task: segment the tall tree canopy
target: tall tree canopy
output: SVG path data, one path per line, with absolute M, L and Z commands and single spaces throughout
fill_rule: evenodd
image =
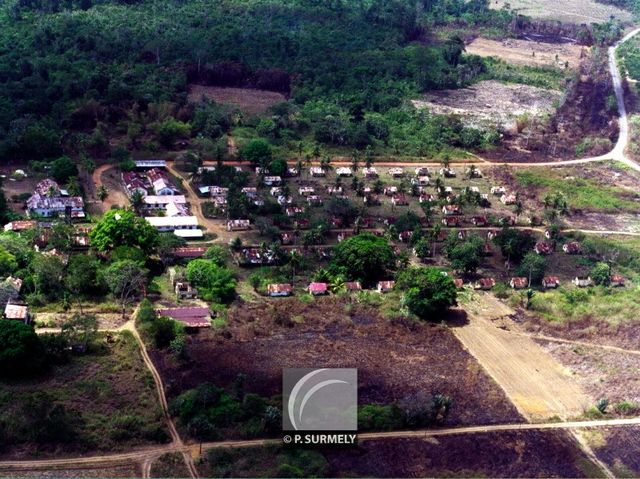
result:
M 112 249 L 118 246 L 129 246 L 138 247 L 144 251 L 149 252 L 156 246 L 158 239 L 158 232 L 145 220 L 135 215 L 133 212 L 125 210 L 109 210 L 96 225 L 90 234 L 91 245 L 99 251 L 104 252 Z

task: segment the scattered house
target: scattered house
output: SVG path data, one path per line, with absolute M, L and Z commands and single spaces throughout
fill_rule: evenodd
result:
M 314 282 L 308 285 L 308 287 L 309 293 L 315 296 L 322 295 L 326 295 L 328 292 L 328 284 L 326 283 Z
M 398 236 L 398 240 L 402 242 L 409 242 L 412 236 L 412 232 L 410 231 L 402 231 L 404 232 L 400 232 Z
M 506 225 L 510 226 L 514 226 L 516 222 L 514 217 L 512 216 L 506 216 L 498 219 L 498 223 L 501 227 Z
M 230 231 L 239 231 L 246 230 L 250 229 L 250 220 L 246 219 L 238 219 L 234 220 L 229 220 L 227 223 L 227 230 Z
M 551 239 L 553 238 L 553 234 L 551 230 L 547 229 L 546 229 L 544 233 L 545 238 L 547 239 Z
M 294 220 L 294 227 L 301 229 L 306 229 L 310 227 L 310 220 L 306 218 L 298 218 Z
M 464 240 L 467 236 L 467 232 L 463 230 L 459 230 L 457 234 L 457 238 L 460 240 Z
M 572 281 L 572 283 L 578 287 L 582 287 L 581 288 L 593 286 L 593 280 L 589 277 L 575 277 Z
M 210 172 L 212 173 L 216 171 L 216 167 L 214 166 L 202 166 L 197 169 L 197 173 L 198 175 L 202 175 L 205 172 Z
M 481 278 L 478 283 L 476 288 L 482 290 L 486 291 L 490 290 L 495 286 L 496 282 L 494 278 Z
M 501 196 L 500 201 L 505 205 L 512 205 L 516 204 L 517 200 L 517 198 L 515 194 L 506 194 L 506 193 Z
M 437 199 L 434 195 L 430 194 L 421 194 L 419 198 L 419 203 L 423 203 L 432 202 L 436 201 Z
M 445 177 L 446 178 L 452 178 L 456 177 L 456 172 L 451 168 L 441 168 L 440 171 L 440 175 Z
M 430 182 L 430 180 L 428 176 L 419 176 L 421 177 L 414 178 L 410 181 L 412 185 L 424 186 L 428 186 Z
M 471 178 L 481 178 L 484 176 L 483 175 L 480 169 L 476 168 L 468 168 L 466 171 L 466 172 L 470 177 Z
M 511 278 L 510 283 L 511 288 L 516 289 L 524 289 L 528 287 L 528 279 L 525 277 L 515 277 Z
M 144 169 L 165 168 L 167 167 L 166 161 L 162 160 L 139 160 L 135 162 L 136 168 L 140 169 Z
M 334 195 L 334 194 L 338 195 L 343 193 L 343 188 L 340 186 L 327 186 L 327 191 L 329 195 Z
M 416 167 L 415 172 L 415 176 L 419 177 L 424 176 L 429 176 L 430 174 L 429 169 L 426 167 Z
M 539 255 L 549 255 L 553 253 L 554 251 L 554 245 L 552 242 L 548 241 L 540 241 L 536 243 L 534 247 L 534 251 Z
M 386 196 L 391 196 L 397 193 L 398 191 L 398 187 L 396 186 L 385 186 L 383 192 Z
M 282 180 L 280 176 L 265 176 L 263 180 L 263 184 L 266 186 L 277 186 L 281 184 Z
M 7 303 L 5 307 L 4 313 L 4 317 L 9 320 L 19 320 L 28 323 L 29 319 L 28 307 L 26 305 L 22 305 Z
M 612 275 L 610 279 L 610 283 L 612 287 L 624 287 L 625 285 L 625 279 L 623 276 L 619 275 Z
M 409 203 L 407 199 L 405 194 L 401 193 L 393 195 L 391 202 L 394 206 L 407 206 Z
M 269 250 L 263 250 L 260 248 L 246 248 L 241 251 L 239 263 L 242 265 L 267 265 L 274 264 L 277 259 L 273 251 Z
M 203 256 L 207 249 L 208 248 L 202 247 L 177 247 L 172 250 L 172 256 L 178 258 L 191 259 L 195 258 L 199 258 Z
M 34 193 L 26 202 L 27 210 L 28 215 L 35 215 L 47 217 L 66 216 L 73 218 L 85 218 L 83 197 L 77 196 L 72 197 L 64 195 L 55 181 L 49 179 L 45 179 L 36 185 Z
M 457 215 L 460 213 L 460 209 L 459 205 L 444 205 L 442 208 L 442 213 L 446 216 L 450 216 Z
M 554 276 L 547 276 L 543 278 L 542 283 L 543 288 L 548 289 L 554 289 L 560 286 L 560 281 L 558 277 Z
M 310 206 L 319 206 L 323 205 L 323 202 L 322 198 L 316 195 L 312 195 L 307 197 L 307 201 Z
M 292 177 L 298 176 L 300 172 L 299 171 L 296 167 L 288 167 L 287 170 L 287 176 Z
M 339 232 L 337 236 L 337 241 L 340 242 L 344 241 L 347 238 L 353 236 L 353 233 L 349 232 Z
M 451 227 L 455 227 L 459 226 L 460 222 L 458 217 L 452 216 L 446 216 L 442 218 L 442 223 L 444 226 Z
M 381 281 L 377 283 L 377 288 L 376 288 L 379 293 L 385 293 L 389 292 L 393 290 L 395 286 L 395 281 Z
M 491 230 L 487 231 L 487 239 L 490 241 L 494 239 L 499 233 L 499 231 L 495 230 Z
M 143 198 L 143 208 L 147 210 L 166 210 L 169 204 L 180 205 L 186 205 L 186 199 L 184 195 L 148 195 Z
M 174 195 L 178 194 L 178 190 L 170 183 L 168 179 L 164 178 L 159 178 L 152 183 L 152 188 L 156 195 Z
M 15 232 L 19 232 L 35 228 L 39 224 L 34 220 L 17 220 L 19 221 L 14 221 L 7 223 L 4 227 L 5 232 L 11 231 Z
M 492 195 L 501 196 L 505 194 L 506 194 L 506 188 L 502 186 L 494 186 L 492 187 L 491 187 L 490 191 Z
M 285 283 L 280 284 L 268 284 L 267 289 L 268 296 L 273 297 L 282 297 L 291 296 L 293 292 L 293 288 L 292 288 L 291 284 Z
M 198 293 L 197 289 L 193 288 L 190 283 L 186 282 L 176 282 L 175 287 L 175 293 L 178 300 L 185 299 L 193 299 L 197 298 Z
M 229 188 L 217 186 L 209 186 L 209 195 L 212 197 L 222 196 L 227 197 L 229 192 Z
M 293 244 L 294 240 L 294 235 L 291 233 L 281 233 L 280 237 L 282 245 L 289 245 Z
M 270 192 L 270 194 L 274 197 L 276 197 L 281 196 L 282 192 L 282 188 L 278 187 L 271 187 Z
M 258 196 L 258 192 L 256 187 L 242 187 L 241 191 L 246 197 L 250 199 L 254 199 Z
M 394 178 L 399 178 L 403 177 L 405 173 L 403 168 L 390 168 L 389 171 L 388 170 L 390 176 Z
M 347 292 L 350 292 L 361 291 L 362 289 L 361 283 L 357 281 L 352 281 L 354 282 L 346 282 L 345 281 L 344 286 Z
M 210 318 L 211 318 L 211 314 L 208 308 L 204 307 L 185 307 L 183 308 L 175 308 L 161 309 L 157 311 L 158 315 L 161 316 L 168 317 L 176 321 L 183 323 L 187 329 L 206 328 L 211 327 Z
M 491 204 L 489 200 L 489 195 L 485 193 L 486 194 L 480 194 L 480 197 L 479 206 L 484 208 L 488 208 L 492 205 Z
M 277 202 L 280 206 L 284 206 L 286 204 L 292 204 L 293 202 L 293 200 L 291 196 L 286 197 L 284 196 L 278 196 L 277 201 Z
M 340 228 L 343 226 L 343 222 L 342 218 L 338 217 L 332 217 L 330 220 L 330 226 L 333 228 Z
M 315 193 L 315 189 L 313 187 L 307 186 L 303 186 L 298 189 L 299 194 L 302 196 L 307 196 L 311 195 Z
M 480 189 L 476 186 L 471 186 L 465 189 L 468 190 L 466 191 L 473 193 L 480 193 Z
M 479 227 L 483 227 L 487 226 L 489 222 L 487 217 L 485 216 L 474 216 L 471 221 L 474 226 Z
M 563 251 L 567 254 L 581 254 L 582 252 L 581 244 L 579 242 L 573 241 L 567 243 L 563 245 Z
M 204 236 L 202 230 L 198 229 L 198 222 L 196 216 L 178 216 L 166 217 L 145 217 L 145 220 L 160 232 L 173 232 L 178 236 L 188 238 L 196 238 Z
M 379 177 L 379 175 L 376 168 L 374 167 L 365 168 L 363 170 L 364 177 L 367 179 L 375 179 Z
M 288 217 L 293 217 L 300 214 L 304 213 L 304 208 L 296 206 L 293 206 L 285 208 L 285 212 Z
M 324 169 L 320 167 L 311 167 L 310 169 L 310 173 L 312 177 L 322 177 L 326 176 L 326 173 Z
M 336 170 L 336 175 L 340 177 L 351 177 L 353 173 L 351 168 L 347 167 L 338 167 Z
M 456 288 L 458 289 L 462 289 L 464 284 L 464 283 L 463 279 L 457 278 L 456 277 L 453 281 Z

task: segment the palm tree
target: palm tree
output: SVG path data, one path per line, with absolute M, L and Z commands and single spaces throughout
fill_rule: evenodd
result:
M 343 275 L 339 274 L 332 278 L 330 283 L 329 288 L 333 294 L 336 294 L 346 292 L 345 279 Z
M 139 214 L 141 208 L 144 202 L 144 195 L 141 191 L 136 189 L 137 190 L 134 190 L 130 196 L 130 201 L 133 208 L 137 215 L 138 214 Z
M 356 150 L 354 150 L 352 154 L 352 159 L 351 166 L 354 173 L 354 176 L 357 171 L 359 167 L 359 159 L 360 153 Z
M 97 191 L 97 198 L 102 202 L 107 198 L 108 194 L 108 190 L 104 185 L 100 185 Z

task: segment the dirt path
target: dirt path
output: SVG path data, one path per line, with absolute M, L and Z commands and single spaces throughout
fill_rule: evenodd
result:
M 103 181 L 102 177 L 109 169 L 116 168 L 113 164 L 105 164 L 96 168 L 92 174 L 92 179 L 94 186 L 94 190 L 96 193 L 101 186 L 105 186 L 108 191 L 108 195 L 102 203 L 96 198 L 94 198 L 97 204 L 100 204 L 102 211 L 107 211 L 113 207 L 111 206 L 125 206 L 129 204 L 129 200 L 127 196 L 123 191 L 110 187 L 110 185 Z
M 555 416 L 565 419 L 581 415 L 593 402 L 570 377 L 568 372 L 531 338 L 498 328 L 490 321 L 513 313 L 508 308 L 490 295 L 482 294 L 479 298 L 476 311 L 469 312 L 469 324 L 452 330 L 465 347 L 503 390 L 522 415 L 532 421 L 543 421 Z
M 171 162 L 167 160 L 167 170 L 176 177 L 182 180 L 182 185 L 185 190 L 187 199 L 190 204 L 192 213 L 197 217 L 199 224 L 205 228 L 208 232 L 216 235 L 214 242 L 227 242 L 235 236 L 227 231 L 223 224 L 219 222 L 206 217 L 203 212 L 202 204 L 208 200 L 199 197 L 188 178 L 174 168 Z

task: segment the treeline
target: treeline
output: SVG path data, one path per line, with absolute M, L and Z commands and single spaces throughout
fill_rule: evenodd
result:
M 7 48 L 0 50 L 0 159 L 33 159 L 54 158 L 64 153 L 98 155 L 108 144 L 105 138 L 115 126 L 127 132 L 129 119 L 147 115 L 150 106 L 172 101 L 182 121 L 192 121 L 192 112 L 184 109 L 188 81 L 210 85 L 254 87 L 285 92 L 300 108 L 321 106 L 320 118 L 350 116 L 359 126 L 367 113 L 385 113 L 400 106 L 407 97 L 426 90 L 462 86 L 472 82 L 484 71 L 482 60 L 462 55 L 464 44 L 456 38 L 441 42 L 432 35 L 434 27 L 451 23 L 472 28 L 484 24 L 505 29 L 511 20 L 510 12 L 489 10 L 486 1 L 438 0 L 434 1 L 374 0 L 356 2 L 296 0 L 291 2 L 271 1 L 204 0 L 132 2 L 128 1 L 40 0 L 5 1 L 4 14 L 0 16 L 0 40 Z M 336 143 L 361 146 L 362 140 Z

